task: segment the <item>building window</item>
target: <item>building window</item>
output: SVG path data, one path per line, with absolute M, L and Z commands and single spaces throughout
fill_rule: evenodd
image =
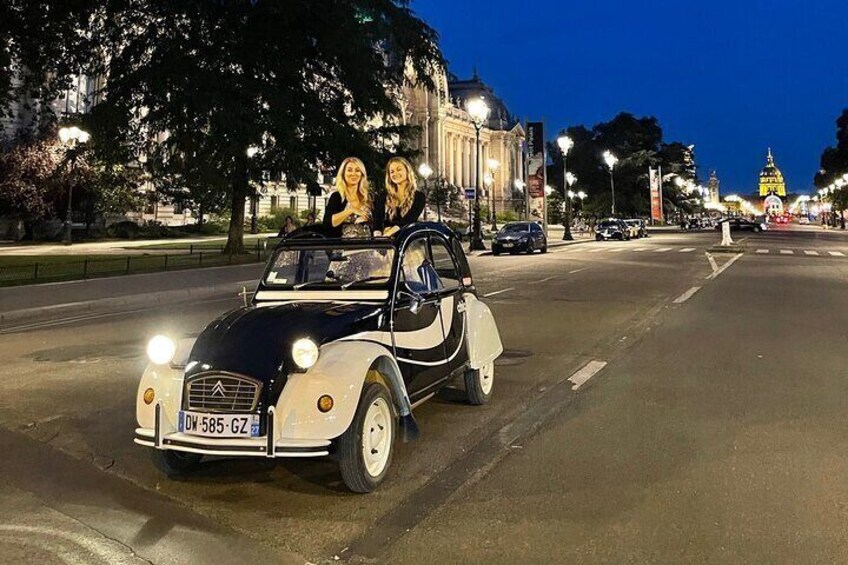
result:
M 271 212 L 272 214 L 276 212 L 278 208 L 278 196 L 272 194 L 271 199 L 271 205 L 270 203 L 271 208 Z
M 173 203 L 173 211 L 174 215 L 183 215 L 185 211 L 185 206 L 183 202 L 178 201 Z
M 289 208 L 296 211 L 297 209 L 297 197 L 295 196 L 291 196 L 290 199 Z

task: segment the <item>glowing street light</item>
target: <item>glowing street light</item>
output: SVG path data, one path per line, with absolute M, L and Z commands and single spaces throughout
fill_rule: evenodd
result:
M 604 161 L 609 169 L 610 174 L 611 194 L 612 198 L 611 203 L 611 215 L 615 217 L 615 198 L 614 175 L 614 169 L 619 160 L 611 151 L 607 150 L 603 153 Z
M 476 134 L 476 149 L 475 162 L 476 166 L 475 183 L 475 196 L 473 210 L 472 234 L 470 244 L 470 250 L 484 250 L 485 246 L 483 242 L 480 218 L 480 130 L 488 119 L 491 111 L 490 108 L 483 98 L 473 98 L 467 102 L 466 109 L 474 125 Z
M 487 161 L 488 172 L 486 174 L 490 180 L 486 183 L 490 204 L 491 226 L 492 232 L 497 231 L 496 208 L 496 203 L 493 189 L 494 181 L 494 175 L 500 164 L 498 160 L 490 157 Z M 486 182 L 486 176 L 484 176 L 484 182 Z
M 83 144 L 88 142 L 90 138 L 90 134 L 76 126 L 60 128 L 58 134 L 61 142 L 68 146 L 67 152 L 67 156 L 70 161 L 70 179 L 68 185 L 68 196 L 66 213 L 65 226 L 64 245 L 72 245 L 72 212 L 73 180 L 78 154 L 77 148 L 79 144 Z
M 422 162 L 418 168 L 418 174 L 424 181 L 425 206 L 424 209 L 424 220 L 427 221 L 427 209 L 426 202 L 428 199 L 428 178 L 432 175 L 433 171 L 427 162 Z M 440 210 L 438 211 L 439 221 L 441 221 Z

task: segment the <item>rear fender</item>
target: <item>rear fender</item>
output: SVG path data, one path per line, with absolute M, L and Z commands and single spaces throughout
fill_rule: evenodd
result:
M 365 380 L 381 380 L 390 390 L 397 413 L 403 418 L 411 414 L 410 401 L 399 369 L 389 350 L 383 345 L 362 341 L 339 341 L 321 347 L 318 363 L 306 372 L 290 374 L 275 409 L 275 438 L 319 440 L 333 439 L 343 434 L 348 428 L 353 420 Z M 317 407 L 318 400 L 323 394 L 333 397 L 333 409 L 323 414 Z
M 468 320 L 467 347 L 469 355 L 469 362 L 472 369 L 478 369 L 494 361 L 504 351 L 495 320 L 488 306 L 469 293 L 464 296 L 466 304 L 466 309 Z

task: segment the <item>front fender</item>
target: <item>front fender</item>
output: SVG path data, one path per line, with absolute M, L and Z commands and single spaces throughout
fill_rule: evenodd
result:
M 184 377 L 183 367 L 174 368 L 169 365 L 158 365 L 150 363 L 146 368 L 139 383 L 136 400 L 136 416 L 139 428 L 155 429 L 155 406 L 159 401 L 163 406 L 163 415 L 170 424 L 171 428 L 176 429 L 176 418 L 181 406 Z M 144 391 L 149 388 L 153 388 L 155 395 L 154 400 L 149 405 L 144 402 L 143 397 Z
M 471 369 L 478 369 L 494 361 L 504 350 L 494 318 L 488 306 L 469 293 L 464 296 L 468 321 L 467 346 L 469 357 L 469 361 Z
M 383 345 L 362 341 L 341 341 L 328 344 L 321 348 L 318 362 L 306 372 L 290 374 L 275 408 L 275 438 L 319 440 L 336 438 L 345 432 L 353 420 L 364 383 L 370 371 L 377 371 L 387 381 L 398 413 L 402 416 L 410 415 L 410 402 L 400 371 L 389 350 Z M 323 395 L 330 395 L 334 401 L 333 408 L 327 413 L 320 412 L 317 407 L 318 399 Z

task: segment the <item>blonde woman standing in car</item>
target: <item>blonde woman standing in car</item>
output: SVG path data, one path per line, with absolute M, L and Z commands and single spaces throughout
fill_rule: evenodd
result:
M 335 178 L 334 186 L 336 190 L 330 197 L 325 210 L 323 224 L 331 235 L 338 237 L 370 237 L 371 209 L 371 200 L 366 170 L 364 165 L 360 159 L 353 157 L 348 157 L 342 163 Z
M 405 226 L 417 222 L 425 206 L 425 195 L 417 189 L 415 173 L 409 161 L 401 157 L 394 157 L 389 160 L 386 168 L 385 187 L 385 194 L 376 199 L 374 205 L 375 224 L 374 229 L 386 236 L 391 236 Z

